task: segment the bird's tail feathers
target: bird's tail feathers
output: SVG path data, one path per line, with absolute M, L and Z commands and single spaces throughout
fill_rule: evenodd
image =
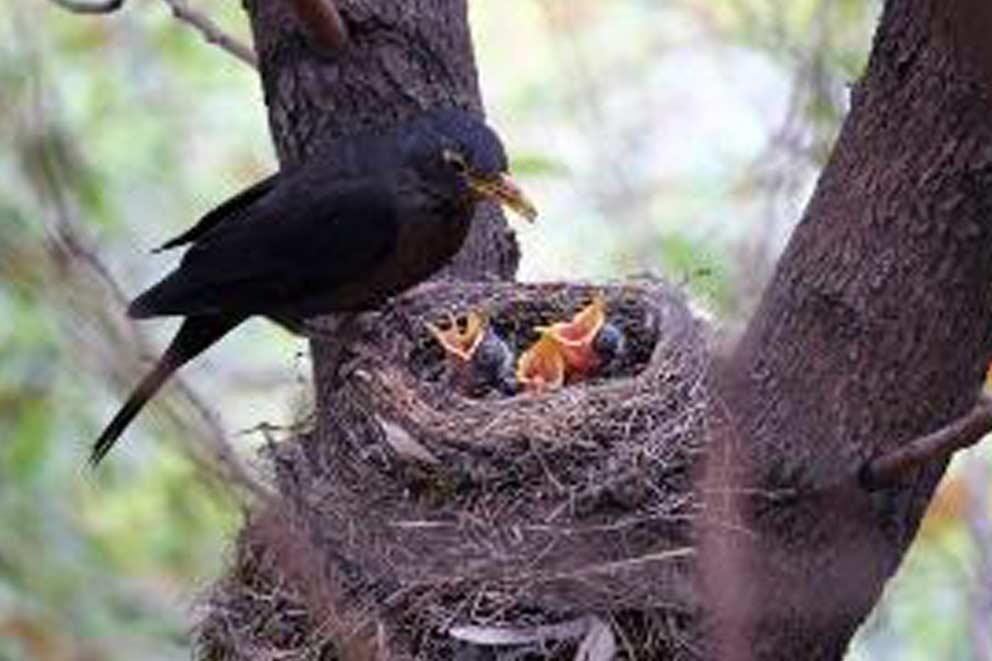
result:
M 143 319 L 168 314 L 162 311 L 163 303 L 163 293 L 164 289 L 161 282 L 136 297 L 130 304 L 127 311 L 128 316 L 135 319 Z
M 96 467 L 111 449 L 123 432 L 144 406 L 156 393 L 179 366 L 163 358 L 140 383 L 101 434 L 95 443 L 90 454 L 89 462 L 92 467 Z
M 163 355 L 150 373 L 146 375 L 101 434 L 95 443 L 90 454 L 89 463 L 92 467 L 96 467 L 108 453 L 131 422 L 146 404 L 161 388 L 173 373 L 222 337 L 241 322 L 242 318 L 218 317 L 191 317 L 184 320 L 177 333 Z

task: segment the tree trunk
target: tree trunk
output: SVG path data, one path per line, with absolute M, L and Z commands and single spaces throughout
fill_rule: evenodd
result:
M 712 513 L 738 516 L 750 532 L 738 535 L 721 526 L 718 539 L 705 539 L 700 581 L 711 598 L 710 639 L 693 645 L 726 659 L 839 659 L 905 553 L 945 465 L 932 465 L 897 486 L 869 493 L 857 481 L 864 461 L 925 433 L 963 413 L 972 405 L 992 348 L 992 110 L 987 106 L 992 84 L 992 11 L 983 0 L 888 0 L 865 76 L 852 90 L 852 109 L 815 193 L 736 352 L 721 369 L 718 382 L 729 412 L 720 440 L 728 447 L 711 449 L 711 456 L 731 457 L 722 465 L 710 464 L 707 479 L 734 480 L 724 492 L 759 494 L 729 504 L 706 501 Z M 347 49 L 322 59 L 312 50 L 284 2 L 248 0 L 274 141 L 283 164 L 302 160 L 330 136 L 403 118 L 419 108 L 446 104 L 481 110 L 464 0 L 337 0 L 352 37 Z M 501 217 L 488 208 L 450 272 L 458 277 L 512 277 L 518 259 L 514 242 Z M 336 367 L 324 342 L 315 346 L 319 422 L 315 443 L 329 440 L 319 429 L 344 419 L 329 375 Z
M 889 0 L 881 18 L 867 72 L 852 90 L 852 107 L 829 162 L 728 369 L 726 397 L 733 412 L 745 466 L 756 471 L 745 480 L 767 492 L 787 489 L 794 496 L 783 501 L 752 500 L 745 514 L 758 542 L 738 549 L 744 574 L 753 581 L 746 603 L 755 643 L 753 655 L 762 659 L 836 659 L 878 599 L 886 580 L 895 572 L 912 539 L 946 462 L 934 463 L 894 487 L 871 494 L 858 487 L 857 474 L 865 461 L 926 433 L 967 412 L 975 401 L 992 348 L 992 111 L 989 105 L 992 75 L 990 6 L 978 0 Z

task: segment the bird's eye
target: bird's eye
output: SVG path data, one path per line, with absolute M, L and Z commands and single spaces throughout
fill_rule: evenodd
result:
M 443 155 L 444 160 L 449 164 L 453 166 L 456 171 L 460 173 L 464 173 L 468 171 L 468 166 L 466 161 L 460 153 L 452 150 L 444 150 Z

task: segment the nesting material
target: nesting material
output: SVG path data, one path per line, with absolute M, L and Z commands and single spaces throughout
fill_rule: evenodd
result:
M 603 286 L 442 283 L 366 318 L 353 357 L 342 366 L 342 382 L 310 436 L 284 443 L 275 454 L 276 473 L 296 527 L 321 558 L 303 580 L 333 582 L 334 613 L 347 612 L 352 632 L 363 631 L 394 658 L 449 658 L 466 644 L 463 632 L 498 641 L 527 640 L 528 652 L 567 659 L 601 632 L 603 622 L 611 627 L 621 655 L 626 646 L 670 658 L 694 658 L 679 643 L 694 614 L 691 579 L 695 555 L 689 521 L 700 507 L 693 493 L 694 470 L 707 436 L 708 360 L 702 329 L 679 293 L 661 281 L 644 279 Z M 536 328 L 569 318 L 599 292 L 603 294 L 607 319 L 622 335 L 625 351 L 601 370 L 555 391 L 507 393 L 495 388 L 467 394 L 456 387 L 452 364 L 429 329 L 471 309 L 484 314 L 492 328 L 517 356 L 538 339 Z M 259 617 L 237 614 L 245 564 L 252 564 L 254 594 L 261 574 L 284 590 L 300 577 L 276 562 L 260 567 L 261 541 L 249 531 L 241 541 L 236 570 L 215 596 L 225 608 L 208 616 L 200 637 L 223 659 L 235 630 L 243 647 Z M 562 622 L 599 622 L 586 639 L 557 641 L 520 632 L 570 630 Z M 326 626 L 312 603 L 302 603 L 312 627 Z M 297 587 L 297 601 L 307 602 L 305 588 Z M 313 630 L 298 638 L 312 641 Z

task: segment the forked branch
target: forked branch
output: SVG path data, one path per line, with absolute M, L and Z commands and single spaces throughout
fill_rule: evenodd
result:
M 894 451 L 876 458 L 865 465 L 861 472 L 861 482 L 866 488 L 876 489 L 890 484 L 913 469 L 921 466 L 935 459 L 947 457 L 959 450 L 975 445 L 987 434 L 992 431 L 992 399 L 983 395 L 979 401 L 969 413 L 932 433 L 914 440 Z

